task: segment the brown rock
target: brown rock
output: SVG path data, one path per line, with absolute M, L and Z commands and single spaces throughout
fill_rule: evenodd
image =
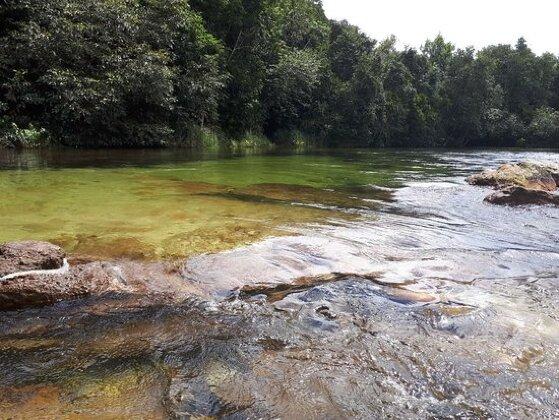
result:
M 492 204 L 513 206 L 524 205 L 547 205 L 549 204 L 559 206 L 559 195 L 551 193 L 547 191 L 534 189 L 529 189 L 517 186 L 512 186 L 503 189 L 488 196 L 485 201 Z
M 87 297 L 120 296 L 136 299 L 140 305 L 148 305 L 181 300 L 188 296 L 205 294 L 194 285 L 183 280 L 178 271 L 171 266 L 164 263 L 154 263 L 150 264 L 130 261 L 111 262 L 93 262 L 72 267 L 65 273 L 44 273 L 25 275 L 0 281 L 0 311 L 7 311 L 33 307 L 39 307 L 53 304 L 57 302 Z
M 113 276 L 100 263 L 94 263 L 72 269 L 66 274 L 36 274 L 19 277 L 0 282 L 0 310 L 11 310 L 29 307 L 49 305 L 64 300 L 68 300 L 80 297 L 84 297 L 95 293 L 99 295 L 112 290 L 119 290 Z
M 489 170 L 472 176 L 468 178 L 468 182 L 473 185 L 488 186 L 499 188 L 503 188 L 511 186 L 518 186 L 527 189 L 531 189 L 549 191 L 556 191 L 559 187 L 559 166 L 525 162 L 517 164 L 507 164 L 502 166 L 496 170 Z
M 13 273 L 34 270 L 48 270 L 61 268 L 63 265 L 65 254 L 61 248 L 49 243 L 41 242 L 28 241 L 26 242 L 19 242 L 0 245 L 0 278 Z

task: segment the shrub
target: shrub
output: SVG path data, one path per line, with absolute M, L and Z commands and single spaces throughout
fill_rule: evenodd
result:
M 48 143 L 48 135 L 45 129 L 41 128 L 40 129 L 36 128 L 31 124 L 26 128 L 20 128 L 17 124 L 8 122 L 5 118 L 4 120 L 0 120 L 0 147 L 11 148 L 34 148 L 43 146 Z
M 251 133 L 253 132 L 247 132 L 243 138 L 235 140 L 229 140 L 228 146 L 231 150 L 235 152 L 239 152 L 249 150 L 265 150 L 273 148 L 273 145 L 270 140 L 261 134 Z

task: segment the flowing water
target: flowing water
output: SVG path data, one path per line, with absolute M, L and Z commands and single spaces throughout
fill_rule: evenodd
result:
M 489 190 L 465 184 L 465 176 L 500 163 L 531 160 L 559 163 L 558 153 L 510 151 L 362 151 L 358 150 L 243 156 L 194 156 L 175 151 L 2 153 L 0 159 L 0 242 L 24 239 L 41 239 L 61 244 L 72 256 L 99 259 L 173 260 L 180 265 L 184 280 L 212 290 L 213 299 L 194 298 L 177 305 L 152 305 L 116 297 L 61 303 L 53 307 L 0 313 L 0 418 L 212 418 L 557 418 L 559 407 L 559 209 L 550 207 L 496 207 L 482 202 Z

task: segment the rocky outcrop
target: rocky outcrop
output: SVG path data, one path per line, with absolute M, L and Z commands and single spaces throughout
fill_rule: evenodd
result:
M 548 192 L 543 190 L 531 189 L 515 186 L 511 186 L 494 193 L 486 197 L 485 201 L 492 204 L 503 205 L 552 205 L 559 206 L 559 195 Z
M 516 186 L 525 188 L 552 192 L 559 188 L 559 165 L 542 164 L 526 162 L 515 164 L 506 164 L 495 170 L 488 170 L 472 176 L 468 178 L 468 182 L 473 185 L 486 186 L 490 186 L 496 188 L 504 188 L 512 186 Z
M 43 306 L 55 303 L 59 301 L 88 296 L 93 293 L 100 294 L 112 291 L 117 292 L 122 290 L 117 281 L 100 264 L 92 264 L 82 267 L 78 267 L 63 275 L 37 274 L 24 275 L 7 280 L 3 280 L 0 284 L 0 310 L 13 310 L 28 307 Z
M 471 185 L 488 186 L 500 190 L 486 197 L 485 201 L 492 204 L 513 206 L 522 205 L 559 205 L 559 195 L 553 193 L 559 189 L 559 165 L 543 164 L 524 162 L 525 163 L 503 165 L 496 170 L 488 170 L 476 175 L 470 176 L 467 180 Z
M 61 248 L 49 243 L 41 242 L 27 241 L 25 242 L 19 242 L 0 245 L 0 278 L 18 272 L 37 270 L 49 270 L 61 268 L 64 264 L 65 253 Z
M 5 311 L 49 305 L 62 301 L 88 297 L 119 296 L 137 296 L 150 303 L 181 299 L 191 295 L 203 295 L 202 291 L 197 289 L 195 285 L 185 282 L 178 271 L 171 265 L 163 263 L 145 263 L 128 261 L 110 262 L 95 262 L 76 265 L 63 270 L 56 270 L 64 265 L 64 253 L 60 248 L 47 243 L 27 242 L 0 245 L 1 254 L 0 301 L 0 311 Z

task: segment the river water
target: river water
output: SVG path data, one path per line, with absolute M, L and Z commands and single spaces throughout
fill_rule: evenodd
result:
M 0 152 L 0 242 L 27 239 L 47 240 L 62 245 L 72 257 L 95 259 L 173 260 L 185 280 L 211 291 L 211 299 L 192 298 L 176 306 L 148 306 L 116 297 L 63 303 L 52 307 L 0 314 L 0 418 L 170 418 L 224 417 L 229 418 L 557 418 L 559 407 L 559 209 L 550 207 L 496 207 L 482 202 L 489 190 L 464 183 L 469 174 L 504 163 L 528 160 L 559 163 L 559 154 L 547 151 L 336 151 L 295 154 L 281 153 L 246 156 L 196 156 L 178 151 Z

